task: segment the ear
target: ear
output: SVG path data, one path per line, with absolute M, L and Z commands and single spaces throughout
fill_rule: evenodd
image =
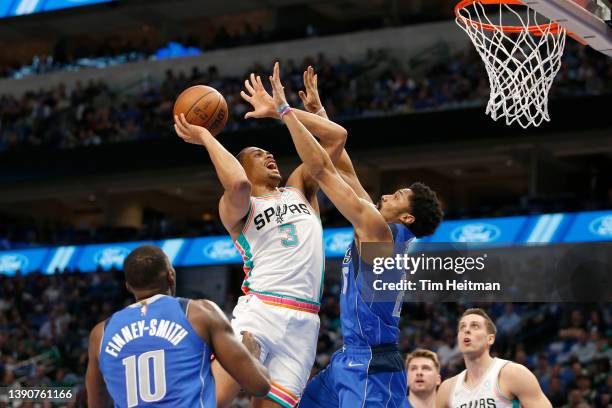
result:
M 174 268 L 172 267 L 170 267 L 167 274 L 167 278 L 168 282 L 170 285 L 170 287 L 173 287 L 175 283 L 176 279 L 176 273 Z
M 406 225 L 411 225 L 415 220 L 414 216 L 412 214 L 408 213 L 402 213 L 399 218 L 402 223 Z
M 438 374 L 436 380 L 436 386 L 439 386 L 441 383 L 441 376 L 442 375 Z
M 490 348 L 494 343 L 495 341 L 495 335 L 493 334 L 489 334 L 488 337 L 488 344 Z
M 134 293 L 132 288 L 131 287 L 126 280 L 125 284 L 125 288 L 126 286 L 127 291 L 133 294 Z

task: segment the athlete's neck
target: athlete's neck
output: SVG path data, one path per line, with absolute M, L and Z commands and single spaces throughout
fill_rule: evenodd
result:
M 280 192 L 279 188 L 275 186 L 265 185 L 253 185 L 252 187 L 251 194 L 256 197 L 261 196 L 272 194 L 280 194 Z
M 408 399 L 410 403 L 413 408 L 435 408 L 436 394 L 435 389 L 433 390 L 422 393 L 410 392 Z
M 142 300 L 147 299 L 153 296 L 160 294 L 164 295 L 173 296 L 172 292 L 170 288 L 169 288 L 164 291 L 165 290 L 156 290 L 152 291 L 150 290 L 146 291 L 142 291 L 132 290 L 132 292 L 135 298 L 136 302 L 138 302 Z
M 479 383 L 482 378 L 493 362 L 493 359 L 487 351 L 477 356 L 464 356 L 466 368 L 465 382 L 469 385 L 475 385 Z

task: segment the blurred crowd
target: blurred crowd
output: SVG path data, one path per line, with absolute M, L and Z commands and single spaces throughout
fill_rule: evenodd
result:
M 266 77 L 271 67 L 256 63 L 241 77 L 225 77 L 213 66 L 204 71 L 195 66 L 190 73 L 168 71 L 161 81 L 148 80 L 128 89 L 113 89 L 103 82 L 76 83 L 73 90 L 61 85 L 53 89 L 26 92 L 19 98 L 7 95 L 0 96 L 0 151 L 39 147 L 60 149 L 172 136 L 171 113 L 175 98 L 186 87 L 196 84 L 207 84 L 221 91 L 228 102 L 230 117 L 226 132 L 256 126 L 268 126 L 273 122 L 242 119 L 251 108 L 240 96 L 244 80 L 251 71 Z M 318 72 L 320 93 L 329 116 L 336 120 L 434 110 L 459 108 L 484 104 L 488 98 L 489 89 L 483 64 L 475 52 L 460 53 L 417 70 L 408 67 L 390 53 L 382 50 L 370 50 L 362 60 L 348 61 L 341 58 L 334 62 L 322 54 L 299 61 L 282 61 L 282 74 L 290 105 L 301 106 L 297 91 L 303 88 L 302 75 L 305 67 L 312 64 Z M 552 97 L 564 97 L 607 94 L 612 93 L 612 60 L 586 47 L 569 42 L 564 58 L 564 63 L 552 89 Z
M 84 375 L 87 363 L 88 334 L 92 327 L 132 301 L 123 284 L 123 275 L 119 270 L 84 274 L 76 272 L 51 275 L 31 274 L 13 277 L 0 275 L 0 387 L 49 386 L 72 387 L 77 399 L 70 407 L 85 407 Z M 612 359 L 612 306 L 592 304 L 500 304 L 479 305 L 487 310 L 497 325 L 498 335 L 493 351 L 496 355 L 525 365 L 533 371 L 554 407 L 583 408 L 607 407 L 612 393 L 612 377 L 610 366 Z M 417 347 L 425 347 L 437 352 L 442 364 L 442 378 L 448 378 L 463 369 L 462 359 L 456 343 L 456 328 L 459 316 L 469 306 L 452 303 L 427 304 L 423 303 L 407 303 L 403 310 L 401 326 L 401 349 L 405 354 Z M 341 344 L 338 295 L 340 286 L 334 278 L 336 271 L 330 271 L 321 310 L 321 325 L 315 371 L 327 365 L 331 355 Z M 235 297 L 229 296 L 224 309 L 229 315 L 235 303 Z M 246 397 L 236 401 L 235 407 L 246 407 Z M 0 408 L 8 405 L 0 398 Z

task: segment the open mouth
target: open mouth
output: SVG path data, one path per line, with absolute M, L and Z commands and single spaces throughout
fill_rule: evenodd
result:
M 471 344 L 471 340 L 468 338 L 464 338 L 463 341 L 464 345 L 469 345 Z
M 266 162 L 265 165 L 266 168 L 272 170 L 278 170 L 278 168 L 276 162 L 274 160 L 270 160 Z

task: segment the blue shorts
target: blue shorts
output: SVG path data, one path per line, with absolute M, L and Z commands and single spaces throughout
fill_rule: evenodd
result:
M 406 399 L 407 387 L 406 374 L 402 360 L 396 346 L 363 347 L 345 347 L 334 354 L 329 365 L 308 383 L 299 404 L 299 408 L 403 408 Z

